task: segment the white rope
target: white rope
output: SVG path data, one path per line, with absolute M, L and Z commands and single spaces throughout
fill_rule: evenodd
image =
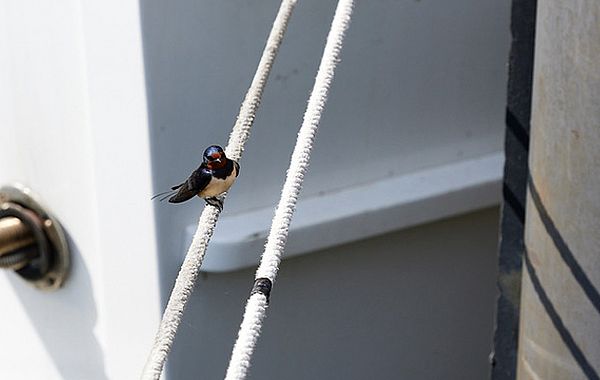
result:
M 160 376 L 182 318 L 183 313 L 189 297 L 193 290 L 209 241 L 212 236 L 220 212 L 214 207 L 205 207 L 199 219 L 198 227 L 176 280 L 175 284 L 164 312 L 152 349 L 142 372 L 141 380 L 158 380 Z M 288 23 L 297 0 L 283 0 L 268 38 L 254 77 L 242 104 L 226 148 L 226 153 L 229 158 L 239 161 L 250 132 L 270 71 L 286 30 Z
M 314 85 L 297 139 L 279 202 L 256 276 L 255 286 L 251 295 L 248 300 L 237 340 L 234 346 L 225 380 L 241 380 L 245 379 L 266 312 L 270 287 L 276 276 L 286 242 L 290 224 L 308 165 L 315 136 L 334 75 L 334 71 L 338 62 L 344 35 L 349 25 L 353 6 L 353 0 L 339 0 Z

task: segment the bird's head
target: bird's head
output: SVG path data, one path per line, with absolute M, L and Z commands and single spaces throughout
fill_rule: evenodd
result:
M 203 158 L 204 163 L 211 169 L 217 169 L 222 167 L 226 164 L 227 160 L 226 156 L 223 149 L 219 146 L 215 145 L 210 146 L 204 151 Z

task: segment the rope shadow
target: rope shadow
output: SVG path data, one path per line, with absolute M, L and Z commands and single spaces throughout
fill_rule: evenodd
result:
M 569 268 L 575 279 L 599 314 L 600 314 L 600 294 L 591 281 L 581 266 L 577 261 L 573 253 L 562 236 L 546 209 L 530 174 L 528 177 L 528 186 L 531 197 L 546 231 L 551 238 L 562 259 Z
M 508 130 L 513 134 L 516 139 L 521 145 L 522 149 L 527 152 L 529 148 L 530 139 L 528 131 L 519 120 L 515 114 L 508 108 L 505 115 L 505 123 Z
M 600 380 L 600 378 L 595 370 L 591 365 L 567 328 L 548 296 L 542 285 L 534 267 L 533 266 L 530 261 L 528 252 L 526 250 L 524 255 L 526 268 L 535 291 L 548 316 L 571 354 L 589 380 Z

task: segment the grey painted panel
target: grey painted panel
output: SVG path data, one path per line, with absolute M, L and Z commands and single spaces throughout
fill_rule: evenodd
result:
M 409 1 L 358 1 L 326 112 L 322 121 L 303 195 L 308 195 L 495 152 L 501 149 L 506 85 L 506 59 L 509 41 L 509 3 L 489 0 Z M 279 2 L 275 1 L 178 0 L 167 2 L 148 0 L 141 2 L 150 122 L 154 183 L 157 192 L 182 179 L 199 163 L 201 152 L 207 144 L 225 142 L 253 73 Z M 304 0 L 299 3 L 277 61 L 243 159 L 240 176 L 227 201 L 224 214 L 234 214 L 276 203 L 336 2 L 329 0 Z M 201 372 L 208 378 L 221 377 L 250 283 L 251 272 L 246 271 L 202 281 L 188 308 L 184 329 L 178 338 L 169 366 L 173 379 L 195 378 Z M 460 349 L 446 350 L 437 368 L 418 355 L 427 343 L 412 341 L 419 349 L 401 350 L 398 343 L 390 352 L 408 355 L 408 371 L 424 378 L 440 368 L 464 374 L 475 368 L 454 358 L 472 355 L 476 347 L 481 356 L 491 330 L 491 308 L 467 336 L 459 334 L 452 322 L 466 318 L 487 299 L 493 300 L 493 272 L 479 261 L 470 270 L 478 274 L 469 285 L 479 290 L 480 281 L 490 280 L 490 293 L 480 292 L 477 298 L 464 299 L 465 306 L 451 310 L 444 286 L 439 289 L 426 264 L 410 275 L 429 285 L 425 287 L 427 298 L 411 299 L 419 308 L 410 311 L 380 300 L 367 306 L 383 316 L 389 309 L 402 316 L 403 333 L 417 334 L 418 322 L 433 312 L 428 330 L 438 322 L 436 311 L 441 305 L 448 308 L 449 325 L 440 325 L 439 330 L 450 329 L 448 339 L 459 339 Z M 180 206 L 161 204 L 156 206 L 160 266 L 164 297 L 169 293 L 180 264 L 184 228 L 196 220 L 202 205 L 198 201 Z M 336 346 L 337 350 L 361 343 L 367 335 L 376 336 L 365 349 L 375 361 L 351 368 L 359 379 L 374 363 L 395 379 L 387 362 L 391 356 L 376 360 L 375 352 L 392 327 L 389 319 L 374 325 L 357 340 L 350 339 L 350 327 L 359 325 L 359 319 L 341 325 L 337 334 L 349 337 Z M 345 276 L 359 272 L 376 247 L 381 249 L 380 269 L 404 267 L 405 255 L 398 255 L 395 248 L 374 239 L 356 244 L 354 259 L 326 267 L 333 272 L 345 268 Z M 299 359 L 297 367 L 280 358 L 276 369 L 260 362 L 263 354 L 259 350 L 254 374 L 272 371 L 266 378 L 281 378 L 286 368 L 292 373 L 302 367 L 316 373 L 345 367 L 329 363 L 333 345 L 327 355 L 313 353 Z M 354 308 L 352 293 L 338 292 L 316 303 L 316 313 L 335 316 Z M 320 270 L 319 252 L 314 258 L 295 258 L 307 275 Z M 277 334 L 290 341 L 304 340 L 306 330 L 277 329 Z M 462 230 L 462 238 L 474 251 L 447 253 L 448 257 L 475 254 L 470 230 Z M 284 293 L 286 285 L 301 289 L 300 279 L 286 284 L 285 270 L 274 294 Z M 268 329 L 275 318 L 270 314 L 262 344 L 278 346 Z M 496 234 L 491 217 L 487 227 L 481 227 L 482 234 Z M 315 287 L 328 285 L 328 277 L 317 277 Z M 437 236 L 420 234 L 412 239 L 439 240 Z M 452 265 L 444 253 L 435 265 Z M 279 306 L 290 317 L 297 315 L 295 309 Z M 332 307 L 333 301 L 348 305 L 348 310 Z M 367 194 L 356 202 L 368 202 L 372 194 Z M 337 378 L 328 371 L 322 378 Z M 458 276 L 462 279 L 471 272 L 465 271 Z M 227 297 L 214 292 L 229 291 Z
M 250 379 L 458 379 L 485 379 L 489 371 L 488 357 L 491 344 L 494 304 L 498 213 L 495 208 L 351 244 L 284 261 L 271 297 L 271 304 L 257 348 Z M 203 274 L 193 295 L 168 363 L 169 378 L 180 380 L 223 378 L 253 278 L 253 269 L 225 274 Z
M 501 149 L 506 71 L 505 65 L 509 39 L 508 26 L 508 3 L 489 1 L 461 0 L 451 4 L 440 1 L 405 2 L 387 1 L 359 2 L 317 140 L 311 168 L 304 190 L 305 196 L 390 175 L 398 175 L 441 163 L 490 153 Z M 152 0 L 142 2 L 146 65 L 151 121 L 155 182 L 158 191 L 185 177 L 199 162 L 202 149 L 210 143 L 225 143 L 239 106 L 253 73 L 277 7 L 277 1 L 252 2 L 194 1 L 182 0 L 166 3 Z M 335 1 L 300 1 L 278 59 L 242 163 L 242 174 L 228 201 L 227 212 L 237 212 L 271 204 L 277 199 L 319 60 Z M 178 209 L 177 214 L 189 220 L 197 212 Z M 253 197 L 243 196 L 254 189 Z

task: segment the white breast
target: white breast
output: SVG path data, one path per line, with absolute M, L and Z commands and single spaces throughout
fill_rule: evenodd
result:
M 214 197 L 223 193 L 227 191 L 231 187 L 234 182 L 236 178 L 237 172 L 235 165 L 230 176 L 229 176 L 224 179 L 220 179 L 213 177 L 205 189 L 201 191 L 198 195 L 203 198 L 207 198 Z

